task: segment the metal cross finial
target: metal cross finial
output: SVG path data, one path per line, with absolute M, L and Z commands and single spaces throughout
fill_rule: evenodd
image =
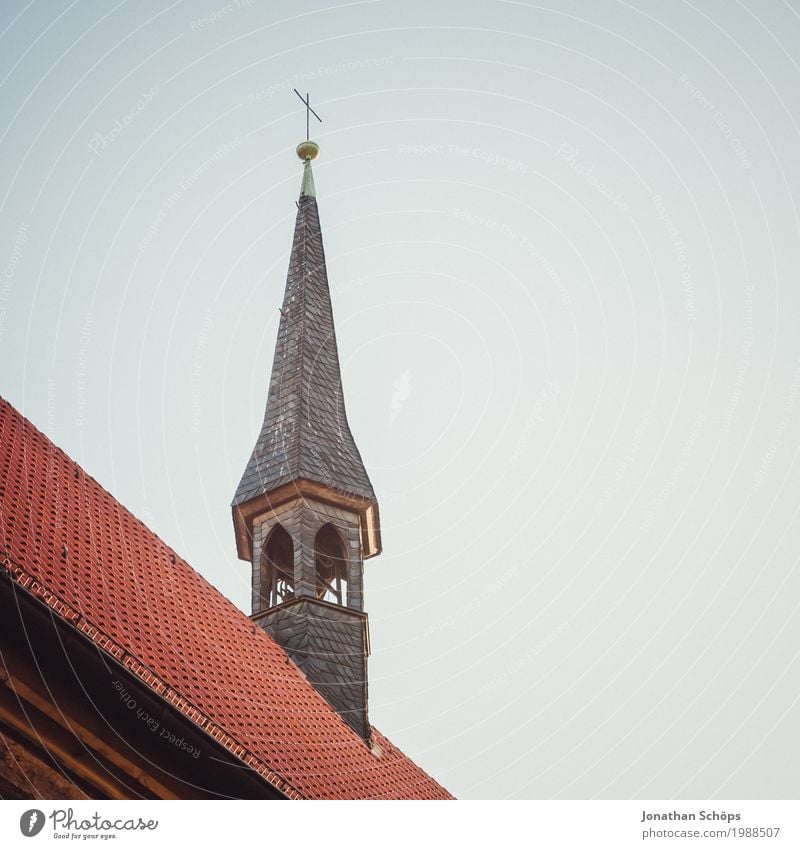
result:
M 312 114 L 316 117 L 318 121 L 322 122 L 322 120 L 310 105 L 310 100 L 307 92 L 305 99 L 295 88 L 294 90 L 297 95 L 306 106 L 307 142 L 310 138 L 310 128 L 309 126 L 310 114 Z

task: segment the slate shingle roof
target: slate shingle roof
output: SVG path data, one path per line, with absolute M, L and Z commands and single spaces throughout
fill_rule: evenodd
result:
M 121 662 L 151 688 L 292 798 L 450 798 L 449 793 L 373 728 L 380 755 L 373 753 L 317 692 L 277 644 L 204 579 L 6 401 L 0 398 L 0 568 L 51 608 L 53 612 Z
M 347 422 L 322 238 L 316 198 L 307 194 L 300 194 L 290 261 L 264 420 L 255 447 L 234 497 L 233 506 L 240 505 L 257 496 L 299 479 L 308 479 L 342 492 L 375 501 L 375 494 Z M 310 180 L 310 163 L 306 163 L 306 170 Z

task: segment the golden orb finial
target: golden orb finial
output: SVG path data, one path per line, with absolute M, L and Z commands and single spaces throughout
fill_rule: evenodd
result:
M 313 160 L 318 156 L 320 148 L 314 141 L 306 140 L 297 145 L 296 151 L 299 158 L 303 161 Z

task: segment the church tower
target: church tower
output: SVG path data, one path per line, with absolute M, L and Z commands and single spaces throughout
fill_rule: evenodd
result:
M 340 716 L 368 743 L 367 686 L 368 624 L 363 597 L 363 562 L 381 551 L 378 502 L 347 422 L 327 274 L 311 163 L 320 150 L 313 141 L 302 142 L 296 149 L 304 168 L 285 291 L 263 424 L 232 504 L 238 556 L 252 564 L 252 619 L 278 642 Z

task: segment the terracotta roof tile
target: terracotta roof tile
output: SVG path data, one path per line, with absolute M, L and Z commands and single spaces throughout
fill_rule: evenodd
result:
M 306 680 L 280 647 L 118 502 L 6 401 L 0 398 L 0 561 L 8 572 L 63 618 L 121 661 L 152 688 L 292 798 L 450 798 L 450 794 L 375 730 L 374 739 L 382 754 L 375 755 Z

